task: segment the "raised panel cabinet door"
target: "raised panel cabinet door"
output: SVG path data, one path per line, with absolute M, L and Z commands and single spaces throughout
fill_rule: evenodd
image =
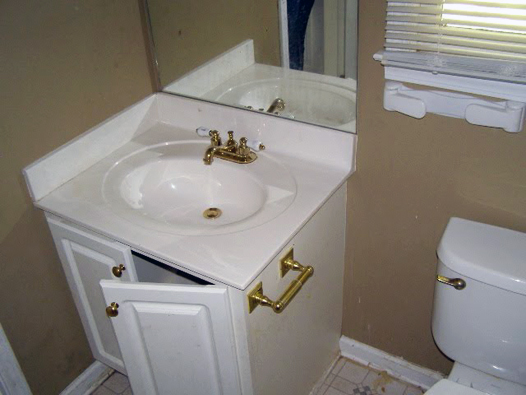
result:
M 131 252 L 129 247 L 69 224 L 48 215 L 47 220 L 77 308 L 79 312 L 91 349 L 96 359 L 125 374 L 126 371 L 113 327 L 105 312 L 106 305 L 99 282 L 103 279 L 111 279 L 119 281 L 137 281 L 137 277 L 133 263 Z M 116 277 L 111 270 L 120 265 L 125 266 L 120 277 Z
M 100 281 L 107 305 L 117 306 L 117 314 L 111 318 L 123 355 L 132 389 L 135 394 L 162 395 L 176 394 L 201 395 L 237 395 L 241 393 L 231 318 L 228 288 L 219 286 L 172 285 L 144 283 L 139 284 L 110 281 Z

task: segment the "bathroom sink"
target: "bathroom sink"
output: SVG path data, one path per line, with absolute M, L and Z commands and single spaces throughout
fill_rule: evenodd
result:
M 117 247 L 125 253 L 129 249 L 218 284 L 225 284 L 241 290 L 246 289 L 280 251 L 292 243 L 292 239 L 342 186 L 354 169 L 356 135 L 285 120 L 280 117 L 260 116 L 252 112 L 161 93 L 156 93 L 112 118 L 25 169 L 24 173 L 36 205 L 47 212 L 48 217 L 70 223 L 118 243 Z M 202 125 L 213 127 L 223 132 L 233 129 L 237 138 L 261 139 L 267 150 L 257 152 L 258 159 L 249 164 L 237 164 L 215 157 L 211 165 L 205 165 L 202 160 L 211 140 L 196 135 L 195 128 Z M 330 227 L 319 229 L 320 233 L 333 231 Z
M 294 179 L 283 165 L 264 154 L 259 154 L 259 158 L 251 164 L 236 164 L 217 159 L 210 165 L 205 165 L 202 159 L 208 142 L 185 141 L 152 145 L 134 152 L 116 162 L 105 175 L 103 183 L 103 195 L 106 202 L 115 213 L 134 223 L 154 230 L 183 235 L 205 235 L 230 233 L 258 226 L 278 216 L 290 206 L 296 194 L 296 184 Z
M 285 109 L 277 114 L 282 116 L 308 122 L 318 123 L 331 127 L 344 128 L 356 119 L 356 92 L 345 87 L 319 81 L 304 80 L 295 78 L 269 78 L 243 83 L 229 88 L 225 91 L 213 98 L 219 102 L 242 107 L 250 107 L 256 110 L 262 109 L 266 111 L 276 98 L 281 98 L 285 103 Z M 342 84 L 346 81 L 342 80 Z

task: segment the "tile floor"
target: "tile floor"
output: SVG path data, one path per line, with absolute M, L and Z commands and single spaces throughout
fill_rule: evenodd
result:
M 317 395 L 420 395 L 424 393 L 422 389 L 396 379 L 390 376 L 384 371 L 378 371 L 368 367 L 359 364 L 345 358 L 341 357 L 335 365 L 326 379 L 323 385 L 318 390 Z
M 419 388 L 391 377 L 385 371 L 378 371 L 341 357 L 330 372 L 324 383 L 319 389 L 316 395 L 421 395 L 424 391 Z M 133 395 L 127 377 L 117 372 L 115 372 L 94 391 L 91 395 L 113 395 L 117 394 L 126 395 Z
M 107 378 L 91 395 L 117 395 L 115 394 L 124 395 L 132 395 L 132 391 L 127 376 L 124 375 L 118 372 L 115 372 Z

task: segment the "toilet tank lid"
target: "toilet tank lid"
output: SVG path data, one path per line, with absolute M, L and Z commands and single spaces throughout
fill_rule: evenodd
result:
M 458 218 L 451 218 L 439 244 L 437 252 L 439 259 L 450 269 L 475 280 L 514 292 L 526 295 L 526 233 L 511 230 Z

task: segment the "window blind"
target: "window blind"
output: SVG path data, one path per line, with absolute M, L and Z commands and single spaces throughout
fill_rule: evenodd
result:
M 385 50 L 382 55 L 382 63 L 386 65 L 449 74 L 513 82 L 526 83 L 526 0 L 405 0 L 403 1 L 388 1 L 386 23 Z

